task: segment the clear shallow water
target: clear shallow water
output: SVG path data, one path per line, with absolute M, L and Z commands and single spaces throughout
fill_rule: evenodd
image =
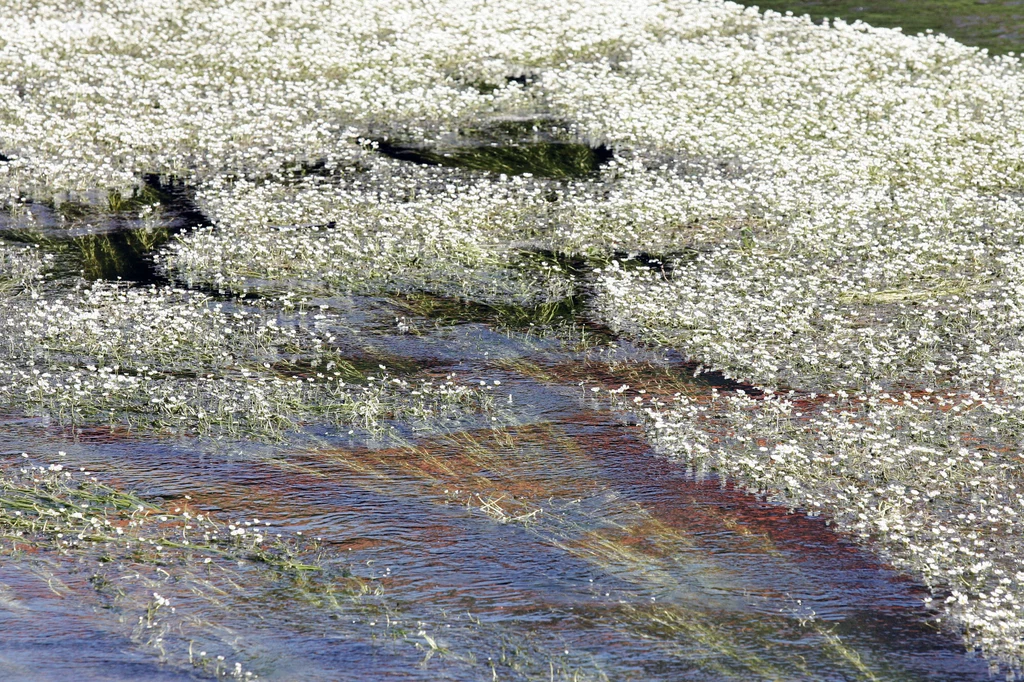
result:
M 88 679 L 189 679 L 211 675 L 173 652 L 208 648 L 226 655 L 224 671 L 237 661 L 264 680 L 397 679 L 606 679 L 617 680 L 820 679 L 989 680 L 988 665 L 965 654 L 958 636 L 939 630 L 920 603 L 927 593 L 836 534 L 821 520 L 781 508 L 650 453 L 638 428 L 574 384 L 582 377 L 602 381 L 602 368 L 538 340 L 497 333 L 480 323 L 440 327 L 418 319 L 423 336 L 391 334 L 381 323 L 391 311 L 380 299 L 355 299 L 344 322 L 361 328 L 365 353 L 388 352 L 428 371 L 452 371 L 465 381 L 500 380 L 500 396 L 513 395 L 502 429 L 466 423 L 452 432 L 383 443 L 347 435 L 302 436 L 278 445 L 152 439 L 98 429 L 71 431 L 29 419 L 7 420 L 0 449 L 13 459 L 21 452 L 66 452 L 60 461 L 169 508 L 180 504 L 237 523 L 254 518 L 276 530 L 322 538 L 319 559 L 344 580 L 304 583 L 269 574 L 256 564 L 240 563 L 229 577 L 198 567 L 132 582 L 133 562 L 121 561 L 98 588 L 94 556 L 18 556 L 0 568 L 4 599 L 0 599 L 0 669 L 27 679 L 52 679 L 74 673 Z M 182 620 L 154 646 L 128 606 L 141 592 L 157 591 L 174 604 Z M 659 370 L 684 382 L 686 367 Z M 161 645 L 168 652 L 166 665 L 156 665 Z M 124 595 L 108 598 L 120 578 Z

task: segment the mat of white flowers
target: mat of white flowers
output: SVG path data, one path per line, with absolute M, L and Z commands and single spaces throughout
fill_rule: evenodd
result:
M 713 0 L 359 2 L 11 2 L 0 8 L 0 203 L 14 222 L 34 204 L 92 203 L 137 190 L 149 173 L 189 184 L 213 226 L 179 234 L 157 257 L 166 276 L 180 285 L 260 295 L 429 292 L 489 304 L 542 305 L 584 291 L 591 316 L 633 340 L 675 347 L 701 365 L 764 390 L 641 400 L 650 439 L 668 456 L 687 458 L 796 506 L 820 512 L 932 587 L 952 621 L 994 660 L 1024 664 L 1021 448 L 1024 437 L 1024 145 L 1024 71 L 1014 56 L 994 57 L 942 37 L 786 16 Z M 322 333 L 313 326 L 276 327 L 272 315 L 230 309 L 177 289 L 126 292 L 110 284 L 41 285 L 48 257 L 27 246 L 0 249 L 0 397 L 11 402 L 27 397 L 58 411 L 150 413 L 158 423 L 231 421 L 245 402 L 244 432 L 278 428 L 280 418 L 303 419 L 328 395 L 341 423 L 360 419 L 360 404 L 391 398 L 249 375 L 263 365 L 254 349 L 296 343 L 316 357 Z M 554 122 L 575 142 L 611 148 L 615 158 L 590 175 L 568 179 L 413 164 L 378 153 L 382 139 L 441 148 L 471 125 L 512 120 Z M 173 361 L 176 352 L 192 358 L 210 382 L 147 373 L 145 366 Z M 589 263 L 587 276 L 533 256 L 548 251 Z M 450 386 L 439 402 L 463 400 Z

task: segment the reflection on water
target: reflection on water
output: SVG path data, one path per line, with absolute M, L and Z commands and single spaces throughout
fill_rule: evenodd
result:
M 27 626 L 0 629 L 0 661 L 14 672 L 26 662 L 16 651 L 53 652 L 28 678 L 45 679 L 78 668 L 78 650 L 113 679 L 210 676 L 239 669 L 276 680 L 455 679 L 667 680 L 774 679 L 988 680 L 987 665 L 964 655 L 959 638 L 938 629 L 921 606 L 924 591 L 830 531 L 823 520 L 795 514 L 651 454 L 636 430 L 574 386 L 589 370 L 533 338 L 495 333 L 480 323 L 438 328 L 421 336 L 368 334 L 366 338 L 415 365 L 446 366 L 469 380 L 497 381 L 512 398 L 508 424 L 376 444 L 343 435 L 308 437 L 279 446 L 155 441 L 99 429 L 69 434 L 39 422 L 10 420 L 4 427 L 3 453 L 66 451 L 62 461 L 164 506 L 215 514 L 222 522 L 269 524 L 272 530 L 318 538 L 320 571 L 289 575 L 247 561 L 205 570 L 168 559 L 154 570 L 120 557 L 113 568 L 94 555 L 20 556 L 3 568 L 0 616 Z M 154 591 L 176 607 L 175 621 L 155 638 L 134 622 Z M 168 663 L 150 676 L 153 659 L 125 653 L 127 642 L 142 643 Z M 664 367 L 645 372 L 680 385 L 685 375 Z M 200 650 L 212 664 L 193 668 Z M 86 648 L 74 644 L 93 631 Z

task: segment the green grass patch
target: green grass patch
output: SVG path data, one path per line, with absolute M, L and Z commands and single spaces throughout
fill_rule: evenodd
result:
M 1024 5 L 1012 0 L 759 0 L 741 4 L 756 5 L 763 10 L 790 11 L 797 15 L 809 14 L 817 20 L 839 17 L 847 21 L 859 20 L 880 27 L 900 27 L 908 34 L 913 35 L 930 30 L 948 35 L 963 43 L 986 48 L 993 54 L 1003 54 L 1013 51 L 1019 52 L 1024 44 Z

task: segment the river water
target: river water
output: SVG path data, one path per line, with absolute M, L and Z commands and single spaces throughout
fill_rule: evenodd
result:
M 0 572 L 5 601 L 0 612 L 0 669 L 5 677 L 27 679 L 188 679 L 210 675 L 211 668 L 191 667 L 181 654 L 188 646 L 226 653 L 225 672 L 236 660 L 261 679 L 295 680 L 378 679 L 608 679 L 612 680 L 823 679 L 961 680 L 990 678 L 986 663 L 966 655 L 958 636 L 941 630 L 922 606 L 926 591 L 829 529 L 825 520 L 790 511 L 651 453 L 629 414 L 589 395 L 578 383 L 603 386 L 625 366 L 657 384 L 708 392 L 678 360 L 620 344 L 614 366 L 528 334 L 501 333 L 482 322 L 453 323 L 412 317 L 398 299 L 349 299 L 346 323 L 360 327 L 365 347 L 468 383 L 488 382 L 505 407 L 499 429 L 478 425 L 382 443 L 326 432 L 271 445 L 143 437 L 101 429 L 64 429 L 37 419 L 9 419 L 3 430 L 3 450 L 16 459 L 21 451 L 62 451 L 60 462 L 165 506 L 180 505 L 238 523 L 250 517 L 283 532 L 321 538 L 319 561 L 365 586 L 328 601 L 324 585 L 310 586 L 302 600 L 284 578 L 259 575 L 256 565 L 237 565 L 230 581 L 167 569 L 168 577 L 140 584 L 129 579 L 138 566 L 126 559 L 104 580 L 122 583 L 124 594 L 110 602 L 97 597 L 93 554 L 6 559 Z M 131 605 L 154 586 L 186 618 L 142 648 Z M 400 311 L 421 333 L 397 333 L 384 322 Z

